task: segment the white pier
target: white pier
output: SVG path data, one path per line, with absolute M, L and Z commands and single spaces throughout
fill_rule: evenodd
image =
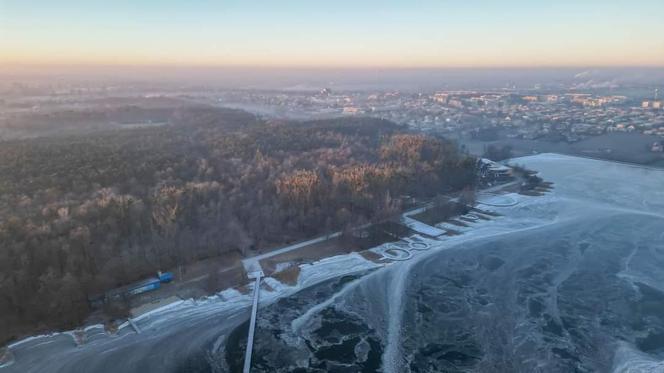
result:
M 250 321 L 244 364 L 243 373 L 249 373 L 250 371 L 252 353 L 253 349 L 253 345 L 257 312 L 260 288 L 260 284 L 261 280 L 264 275 L 262 271 L 252 272 L 248 274 L 248 278 L 254 278 L 255 282 L 253 296 L 253 302 Z

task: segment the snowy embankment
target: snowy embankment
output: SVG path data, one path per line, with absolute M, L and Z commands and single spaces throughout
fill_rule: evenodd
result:
M 263 282 L 269 286 L 270 290 L 262 290 L 260 294 L 260 302 L 261 306 L 271 303 L 281 298 L 292 294 L 302 289 L 339 276 L 356 273 L 381 266 L 354 253 L 321 259 L 315 263 L 301 265 L 297 284 L 293 286 L 286 285 L 271 277 L 264 277 Z M 185 317 L 189 314 L 214 313 L 221 311 L 250 307 L 252 299 L 251 292 L 243 294 L 234 289 L 227 289 L 215 295 L 196 300 L 194 299 L 184 300 L 149 312 L 134 319 L 140 325 L 153 326 L 157 323 L 162 323 L 172 317 Z M 249 287 L 253 289 L 253 282 Z
M 251 307 L 251 293 L 243 294 L 234 289 L 226 289 L 214 295 L 198 299 L 191 299 L 181 300 L 147 312 L 131 320 L 142 330 L 148 330 L 157 328 L 168 328 L 170 323 L 178 319 L 184 319 L 216 314 Z M 381 266 L 370 261 L 355 253 L 326 258 L 313 263 L 302 265 L 296 286 L 288 286 L 271 277 L 267 277 L 263 280 L 272 290 L 261 290 L 260 301 L 261 305 L 268 304 L 282 297 L 287 296 L 304 288 L 338 276 L 355 273 Z M 18 348 L 25 344 L 45 342 L 49 339 L 62 336 L 69 336 L 76 344 L 75 330 L 29 337 L 13 343 L 8 346 L 9 350 Z M 104 330 L 104 325 L 98 324 L 85 327 L 82 331 L 90 337 Z M 117 335 L 122 335 L 127 330 L 132 328 L 128 320 L 118 327 Z M 253 282 L 249 287 L 253 289 Z

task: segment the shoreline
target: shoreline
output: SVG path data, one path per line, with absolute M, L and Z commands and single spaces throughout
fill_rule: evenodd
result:
M 251 281 L 245 281 L 212 293 L 208 293 L 200 297 L 191 297 L 183 298 L 171 296 L 153 301 L 136 305 L 131 311 L 142 308 L 146 311 L 136 314 L 131 314 L 130 318 L 123 322 L 115 324 L 114 330 L 108 330 L 106 325 L 99 323 L 80 326 L 71 330 L 55 331 L 34 335 L 29 335 L 5 345 L 11 349 L 40 338 L 51 338 L 63 335 L 70 335 L 76 345 L 85 346 L 88 332 L 95 329 L 101 329 L 105 335 L 112 337 L 117 336 L 128 327 L 136 332 L 140 332 L 135 323 L 175 308 L 180 305 L 186 306 L 203 302 L 207 302 L 211 299 L 218 298 L 230 302 L 241 301 L 237 298 L 250 297 L 250 292 L 253 288 Z M 290 287 L 297 288 L 301 286 L 300 279 L 303 269 L 338 258 L 355 256 L 377 267 L 385 266 L 404 259 L 380 251 L 381 247 L 399 242 L 400 241 L 384 243 L 377 246 L 365 249 L 343 249 L 346 253 L 328 256 L 313 255 L 314 259 L 301 263 L 284 262 L 291 265 L 280 271 L 273 271 L 265 279 L 270 279 L 279 284 L 277 288 Z M 306 249 L 321 242 L 327 242 L 340 234 L 339 231 L 318 236 L 283 247 L 278 247 L 245 259 L 241 259 L 241 264 L 245 264 L 245 271 L 247 262 L 255 262 L 260 265 L 263 261 L 285 255 L 293 251 Z M 299 268 L 297 278 L 292 286 L 275 279 L 285 270 L 294 267 Z M 511 181 L 477 191 L 479 196 L 497 192 L 514 185 L 517 181 Z M 432 202 L 427 202 L 403 211 L 400 215 L 402 219 L 409 219 L 413 212 L 430 206 Z M 426 224 L 418 220 L 417 224 L 439 231 L 440 229 Z M 342 271 L 332 277 L 341 276 L 349 273 Z M 164 300 L 173 299 L 171 303 L 161 304 Z M 460 236 L 464 236 L 470 230 L 464 229 Z M 150 304 L 158 304 L 158 307 L 150 307 Z M 408 226 L 408 222 L 402 221 L 401 224 Z M 379 257 L 371 260 L 370 256 Z M 82 333 L 82 338 L 76 335 Z M 311 286 L 310 282 L 305 286 Z
M 390 242 L 362 251 L 321 258 L 312 262 L 298 265 L 299 273 L 295 284 L 289 285 L 274 278 L 275 273 L 265 278 L 264 282 L 270 289 L 261 291 L 261 308 L 278 300 L 332 278 L 376 270 L 401 264 L 402 260 L 382 254 L 380 249 L 398 242 Z M 228 288 L 211 295 L 197 299 L 191 298 L 176 301 L 148 311 L 131 319 L 137 324 L 161 322 L 168 322 L 170 318 L 186 320 L 190 312 L 196 312 L 198 307 L 211 309 L 214 314 L 240 312 L 250 306 L 251 293 L 243 294 L 236 288 Z M 66 335 L 80 348 L 86 349 L 86 343 L 78 344 L 74 333 L 81 330 L 88 334 L 92 331 L 102 331 L 103 337 L 111 341 L 133 333 L 131 322 L 125 321 L 112 333 L 108 333 L 102 324 L 88 325 L 82 328 L 30 336 L 8 345 L 10 349 L 18 348 L 35 341 Z M 411 236 L 405 240 L 425 240 L 430 245 L 427 250 L 414 249 L 410 258 L 418 257 L 405 262 L 414 262 L 449 246 L 455 246 L 465 241 L 488 237 L 501 232 L 496 232 L 480 235 L 476 235 L 473 228 L 461 235 L 447 236 L 442 240 L 424 238 L 416 234 Z M 365 252 L 375 254 L 378 258 L 374 260 L 367 258 Z M 483 220 L 478 223 L 484 227 L 493 220 Z M 141 325 L 142 330 L 150 329 Z M 207 311 L 203 309 L 198 309 L 202 313 Z M 539 198 L 523 196 L 523 198 Z M 249 290 L 254 288 L 250 285 Z

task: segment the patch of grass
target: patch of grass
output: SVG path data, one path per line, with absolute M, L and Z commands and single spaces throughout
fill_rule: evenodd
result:
M 446 229 L 446 231 L 445 235 L 450 236 L 456 236 L 461 234 L 461 232 L 453 229 Z
M 382 258 L 382 256 L 374 252 L 367 250 L 360 252 L 361 256 L 368 260 L 376 263 L 380 263 Z
M 280 272 L 275 273 L 271 276 L 280 282 L 290 286 L 296 285 L 299 277 L 300 271 L 300 266 L 293 266 Z
M 411 217 L 424 223 L 433 226 L 452 217 L 464 214 L 472 209 L 462 203 L 454 202 L 449 202 L 447 203 L 429 208 L 422 212 Z
M 492 211 L 484 210 L 477 208 L 473 208 L 471 211 L 479 213 L 490 216 L 496 217 L 501 216 L 499 213 Z
M 461 221 L 453 219 L 449 219 L 444 222 L 448 223 L 461 227 L 467 227 L 469 226 L 465 223 Z
M 245 285 L 238 286 L 234 288 L 236 290 L 242 294 L 245 295 L 251 294 L 252 290 L 249 286 L 249 284 L 243 284 Z
M 411 229 L 399 223 L 392 221 L 386 221 L 381 223 L 375 224 L 367 228 L 368 235 L 364 237 L 344 236 L 340 237 L 341 244 L 349 245 L 357 250 L 366 250 L 380 245 L 385 243 L 398 241 L 403 237 L 409 236 L 414 233 Z
M 115 322 L 109 321 L 105 323 L 104 324 L 104 330 L 105 330 L 107 334 L 113 334 L 117 333 L 118 329 L 118 325 Z
M 523 191 L 522 191 L 518 194 L 529 196 L 543 196 L 544 194 L 544 193 L 536 191 L 537 190 L 525 190 Z

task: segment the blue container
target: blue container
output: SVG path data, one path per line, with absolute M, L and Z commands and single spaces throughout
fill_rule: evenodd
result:
M 163 273 L 159 273 L 159 281 L 163 283 L 168 283 L 172 281 L 174 277 L 172 272 L 165 272 Z
M 156 278 L 152 278 L 154 279 L 149 279 L 135 284 L 131 284 L 127 292 L 128 295 L 135 295 L 140 294 L 160 288 L 160 280 Z

